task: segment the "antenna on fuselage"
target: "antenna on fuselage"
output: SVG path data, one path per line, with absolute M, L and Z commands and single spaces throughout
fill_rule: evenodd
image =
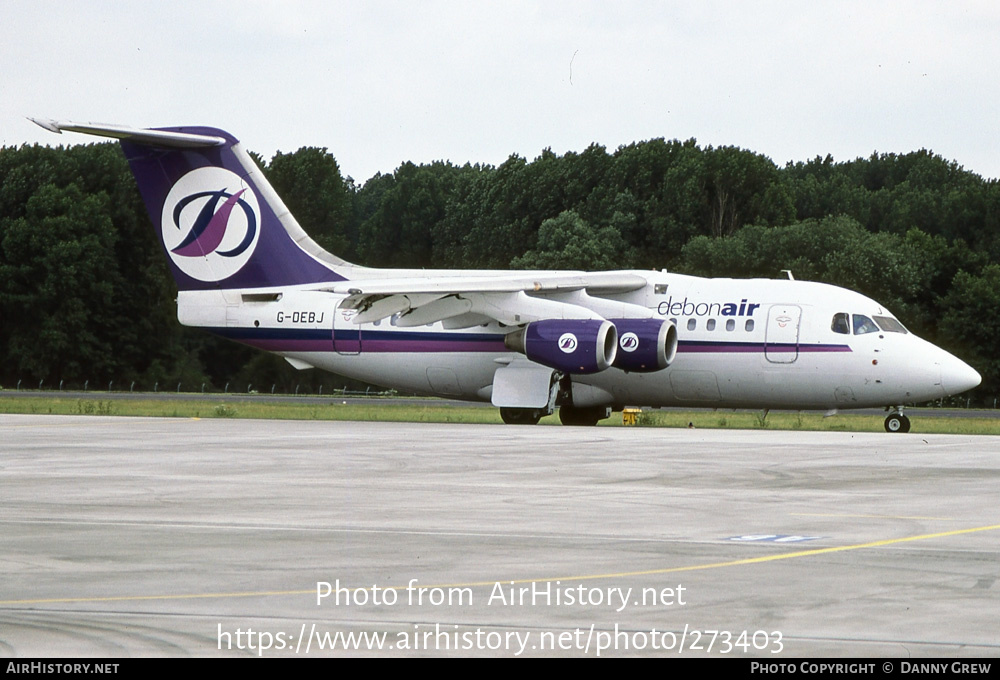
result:
M 795 280 L 791 270 L 787 269 L 784 269 L 780 272 L 786 274 L 788 279 L 793 281 Z

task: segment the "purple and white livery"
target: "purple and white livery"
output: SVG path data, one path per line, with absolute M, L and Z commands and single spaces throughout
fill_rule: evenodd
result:
M 888 406 L 887 431 L 909 430 L 901 405 L 954 395 L 979 385 L 980 375 L 961 360 L 910 333 L 880 304 L 852 291 L 820 283 L 779 279 L 707 279 L 654 271 L 528 271 L 390 270 L 359 267 L 321 249 L 299 226 L 237 139 L 223 130 L 201 127 L 149 129 L 35 120 L 53 132 L 71 131 L 119 139 L 177 283 L 179 321 L 284 356 L 295 368 L 317 368 L 402 390 L 461 399 L 491 401 L 508 423 L 534 423 L 557 408 L 563 424 L 592 425 L 624 406 L 681 406 L 807 409 L 828 410 Z

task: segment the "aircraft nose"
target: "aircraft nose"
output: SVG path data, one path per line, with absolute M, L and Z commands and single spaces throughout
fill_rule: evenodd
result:
M 949 354 L 946 358 L 941 361 L 941 383 L 946 395 L 954 395 L 967 391 L 981 384 L 981 376 L 975 369 L 959 359 Z

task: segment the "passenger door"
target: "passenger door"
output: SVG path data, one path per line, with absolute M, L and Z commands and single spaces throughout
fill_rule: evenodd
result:
M 358 314 L 356 310 L 337 308 L 334 313 L 334 326 L 332 336 L 334 349 L 338 354 L 347 355 L 356 355 L 362 352 L 361 325 L 353 324 L 353 318 Z
M 798 305 L 784 304 L 776 304 L 769 307 L 765 337 L 765 358 L 772 363 L 794 363 L 798 357 L 800 324 L 801 320 L 801 309 Z

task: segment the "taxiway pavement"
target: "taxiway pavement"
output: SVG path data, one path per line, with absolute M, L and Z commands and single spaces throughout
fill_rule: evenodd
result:
M 1000 651 L 1000 437 L 620 428 L 596 428 L 2 415 L 0 427 L 0 656 L 171 656 L 660 655 L 752 657 L 773 660 L 807 656 L 996 656 Z

